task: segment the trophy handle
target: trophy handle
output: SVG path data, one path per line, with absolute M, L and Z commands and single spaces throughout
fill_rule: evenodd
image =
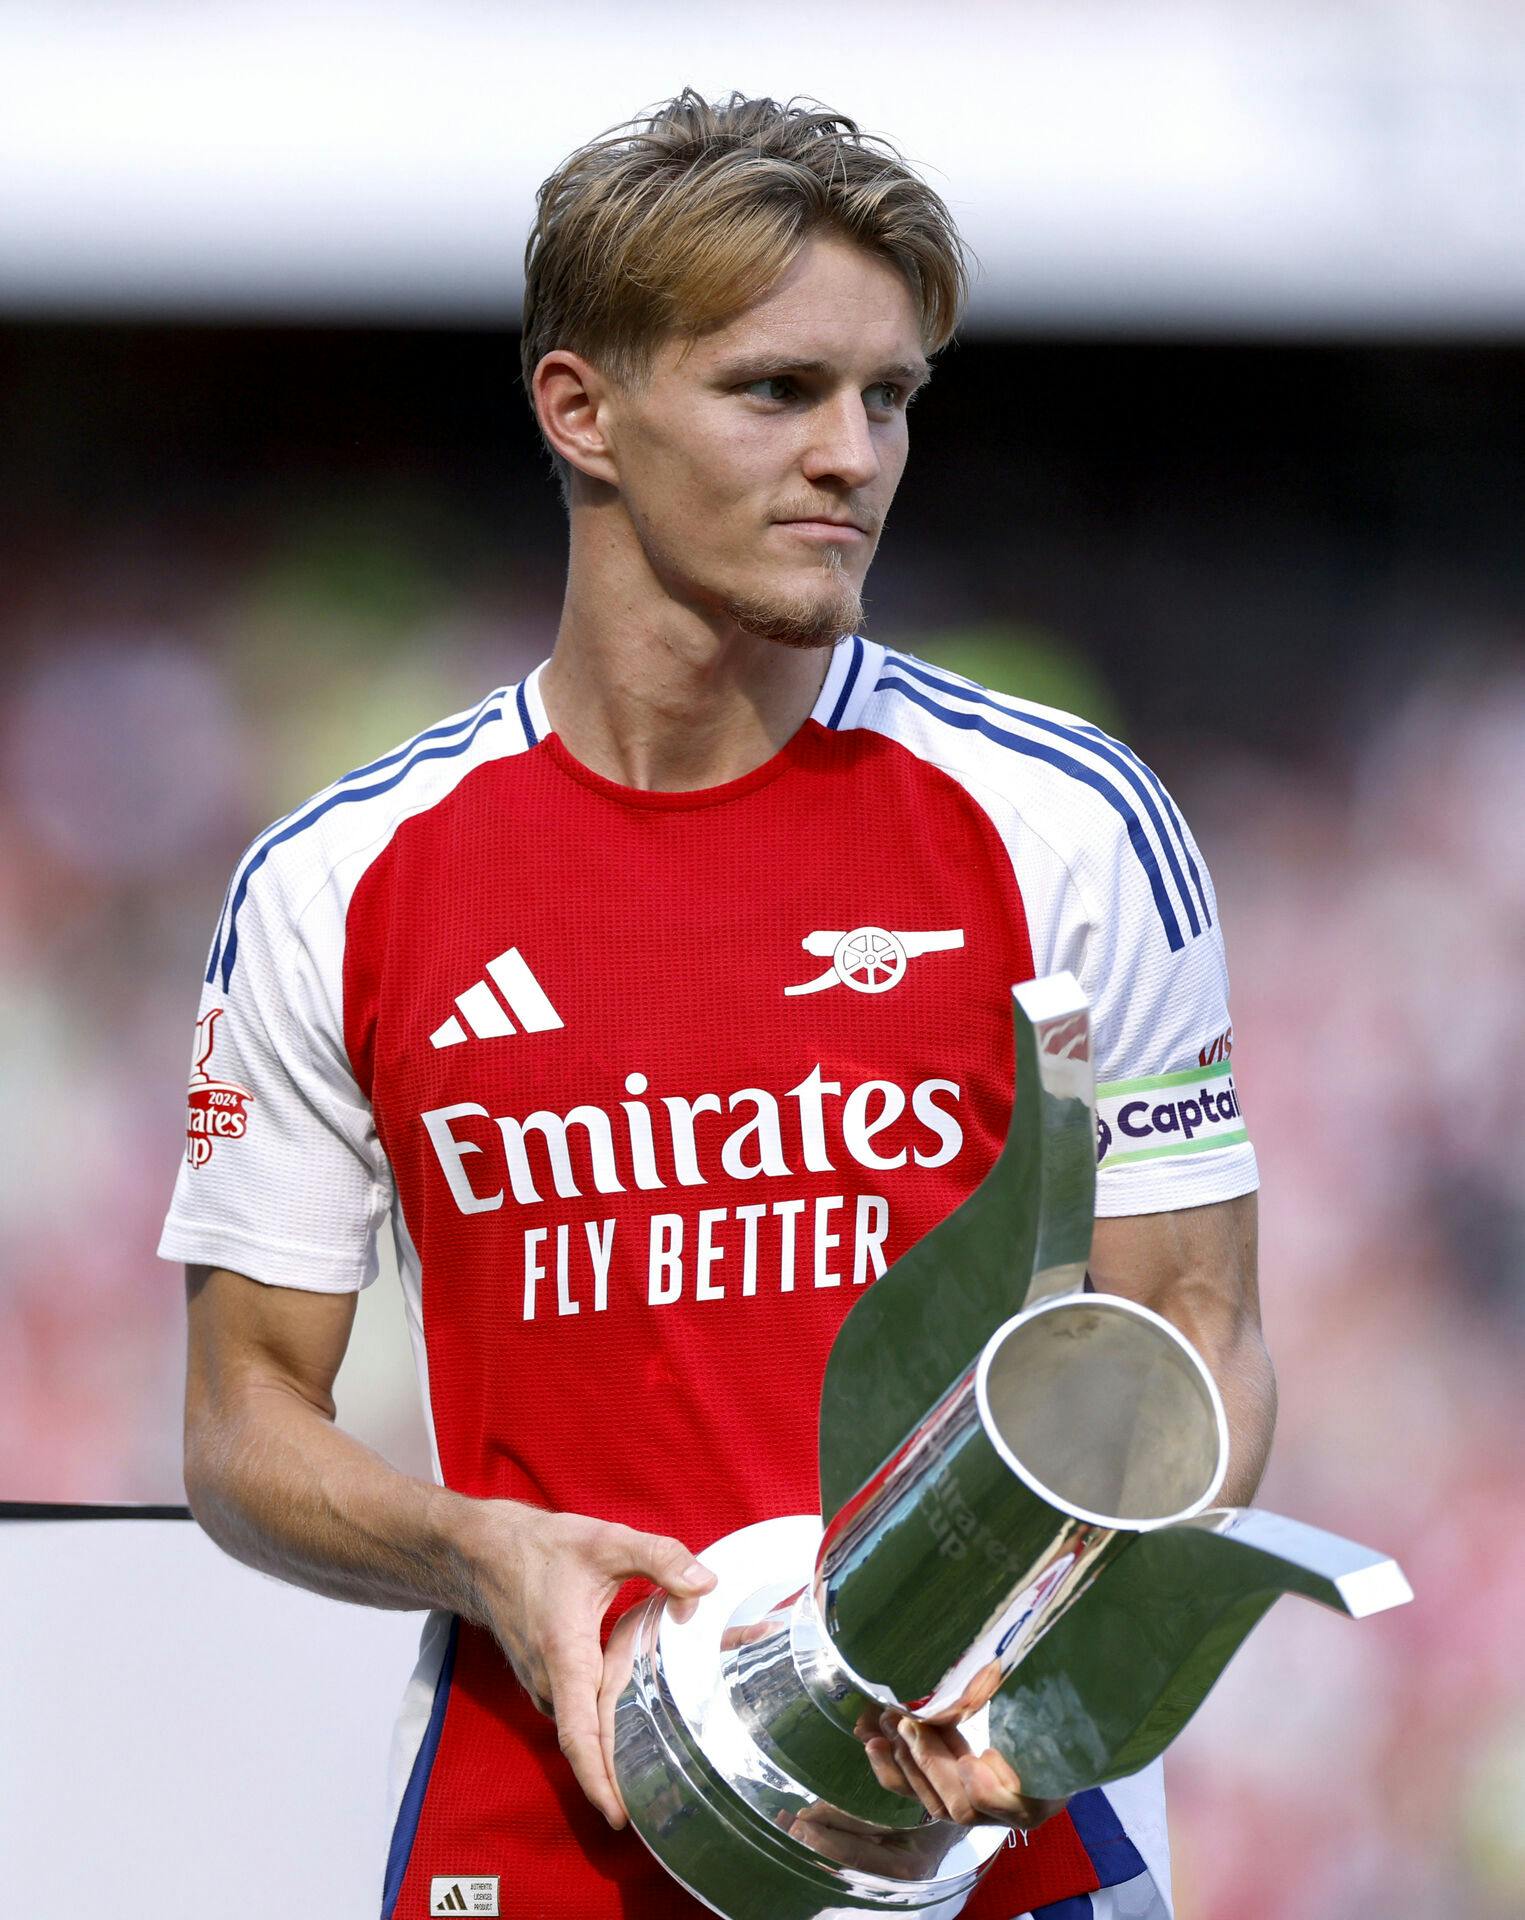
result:
M 1093 1231 L 1096 1142 L 1093 1069 L 1087 1001 L 1067 971 L 1014 987 L 1015 1091 L 1012 1119 L 1003 1151 L 981 1185 L 939 1225 L 901 1256 L 859 1299 L 840 1327 L 829 1356 L 823 1383 L 819 1435 L 822 1512 L 830 1517 L 862 1486 L 975 1360 L 995 1330 L 1026 1305 L 1082 1285 Z
M 1018 1768 L 1026 1794 L 1056 1799 L 1134 1772 L 1163 1752 L 1194 1714 L 1244 1639 L 1282 1593 L 1296 1593 L 1356 1619 L 1404 1604 L 1413 1594 L 1395 1561 L 1340 1537 L 1258 1509 L 1218 1509 L 1138 1538 L 1101 1579 L 1083 1593 L 1009 1676 L 991 1704 L 990 1741 Z

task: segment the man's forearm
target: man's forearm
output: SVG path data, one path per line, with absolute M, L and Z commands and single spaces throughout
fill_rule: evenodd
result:
M 1277 1391 L 1273 1366 L 1259 1327 L 1248 1323 L 1215 1352 L 1204 1347 L 1203 1355 L 1221 1391 L 1230 1438 L 1229 1466 L 1217 1504 L 1228 1506 L 1250 1505 L 1263 1476 L 1272 1441 L 1277 1411 Z
M 475 1620 L 483 1617 L 470 1557 L 473 1511 L 480 1503 L 402 1473 L 335 1425 L 307 1400 L 280 1387 L 247 1387 L 213 1418 L 203 1417 L 188 1436 L 185 1479 L 191 1508 L 202 1528 L 230 1555 L 258 1569 L 336 1599 L 398 1610 L 444 1608 Z
M 1257 1315 L 1226 1302 L 1216 1276 L 1186 1274 L 1170 1290 L 1168 1298 L 1152 1302 L 1193 1344 L 1214 1378 L 1223 1401 L 1230 1443 L 1228 1468 L 1216 1504 L 1228 1506 L 1249 1505 L 1263 1476 L 1273 1437 L 1277 1406 L 1275 1374 Z
M 1260 1326 L 1256 1262 L 1257 1199 L 1255 1193 L 1193 1209 L 1097 1219 L 1089 1269 L 1099 1290 L 1117 1292 L 1163 1314 L 1191 1341 L 1212 1373 L 1223 1398 L 1230 1439 L 1230 1459 L 1219 1501 L 1225 1505 L 1249 1504 L 1264 1472 L 1275 1423 L 1277 1401 L 1274 1371 Z

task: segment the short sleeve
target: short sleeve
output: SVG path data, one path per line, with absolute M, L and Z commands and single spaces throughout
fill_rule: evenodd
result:
M 266 1283 L 324 1292 L 356 1291 L 375 1277 L 378 1231 L 391 1206 L 391 1178 L 367 1102 L 351 1071 L 342 1039 L 342 932 L 329 941 L 330 953 L 295 924 L 268 869 L 238 905 L 236 962 L 226 971 L 215 965 L 200 1000 L 188 1089 L 185 1149 L 158 1251 L 167 1260 L 220 1266 Z
M 1153 812 L 1162 830 L 1148 839 L 1119 829 L 1086 865 L 1083 933 L 1078 942 L 1079 978 L 1092 1006 L 1098 1130 L 1097 1214 L 1103 1217 L 1157 1212 L 1221 1202 L 1256 1189 L 1259 1174 L 1235 1084 L 1227 966 L 1212 881 L 1191 833 L 1162 787 L 1142 768 L 1158 800 Z

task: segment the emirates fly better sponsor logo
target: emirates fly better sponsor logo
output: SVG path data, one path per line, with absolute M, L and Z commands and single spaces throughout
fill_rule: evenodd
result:
M 731 1093 L 651 1096 L 646 1074 L 632 1071 L 624 1080 L 625 1098 L 612 1111 L 587 1103 L 560 1114 L 496 1115 L 468 1100 L 420 1115 L 448 1192 L 462 1215 L 501 1214 L 511 1198 L 518 1211 L 598 1195 L 641 1194 L 757 1181 L 764 1197 L 740 1206 L 699 1208 L 698 1214 L 662 1211 L 626 1222 L 619 1216 L 523 1227 L 523 1319 L 608 1308 L 612 1273 L 629 1273 L 633 1262 L 614 1260 L 620 1230 L 642 1235 L 648 1306 L 752 1296 L 759 1291 L 863 1284 L 883 1272 L 890 1211 L 885 1196 L 859 1191 L 851 1172 L 944 1167 L 965 1143 L 957 1082 L 929 1077 L 908 1090 L 892 1080 L 872 1079 L 846 1088 L 817 1065 L 781 1097 L 755 1085 Z M 777 1197 L 774 1181 L 842 1172 L 843 1193 Z

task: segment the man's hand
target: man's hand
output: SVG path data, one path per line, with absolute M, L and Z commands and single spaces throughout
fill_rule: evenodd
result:
M 1065 1806 L 1063 1800 L 1041 1800 L 1022 1795 L 1020 1777 L 994 1747 L 977 1756 L 956 1728 L 929 1725 L 893 1708 L 879 1716 L 880 1733 L 868 1736 L 865 1746 L 875 1777 L 887 1790 L 918 1799 L 931 1817 L 964 1825 L 993 1823 L 1025 1830 L 1037 1827 Z
M 490 1628 L 537 1707 L 555 1719 L 559 1744 L 585 1794 L 614 1828 L 624 1827 L 627 1817 L 613 1773 L 613 1709 L 630 1674 L 637 1620 L 630 1616 L 617 1625 L 606 1650 L 600 1644 L 601 1623 L 612 1600 L 626 1579 L 644 1576 L 673 1597 L 681 1619 L 715 1580 L 679 1541 L 577 1515 L 551 1512 L 509 1501 L 476 1502 L 468 1551 L 480 1604 L 479 1624 Z
M 602 1618 L 625 1579 L 643 1576 L 690 1606 L 715 1580 L 677 1540 L 505 1500 L 471 1498 L 400 1473 L 336 1425 L 332 1386 L 353 1325 L 355 1298 L 266 1285 L 227 1270 L 187 1269 L 186 1490 L 197 1519 L 225 1551 L 267 1573 L 337 1599 L 375 1606 L 452 1611 L 493 1632 L 536 1704 L 556 1718 L 559 1740 L 585 1793 L 616 1828 L 626 1823 L 611 1762 L 613 1709 L 630 1671 L 635 1621 L 600 1648 Z

